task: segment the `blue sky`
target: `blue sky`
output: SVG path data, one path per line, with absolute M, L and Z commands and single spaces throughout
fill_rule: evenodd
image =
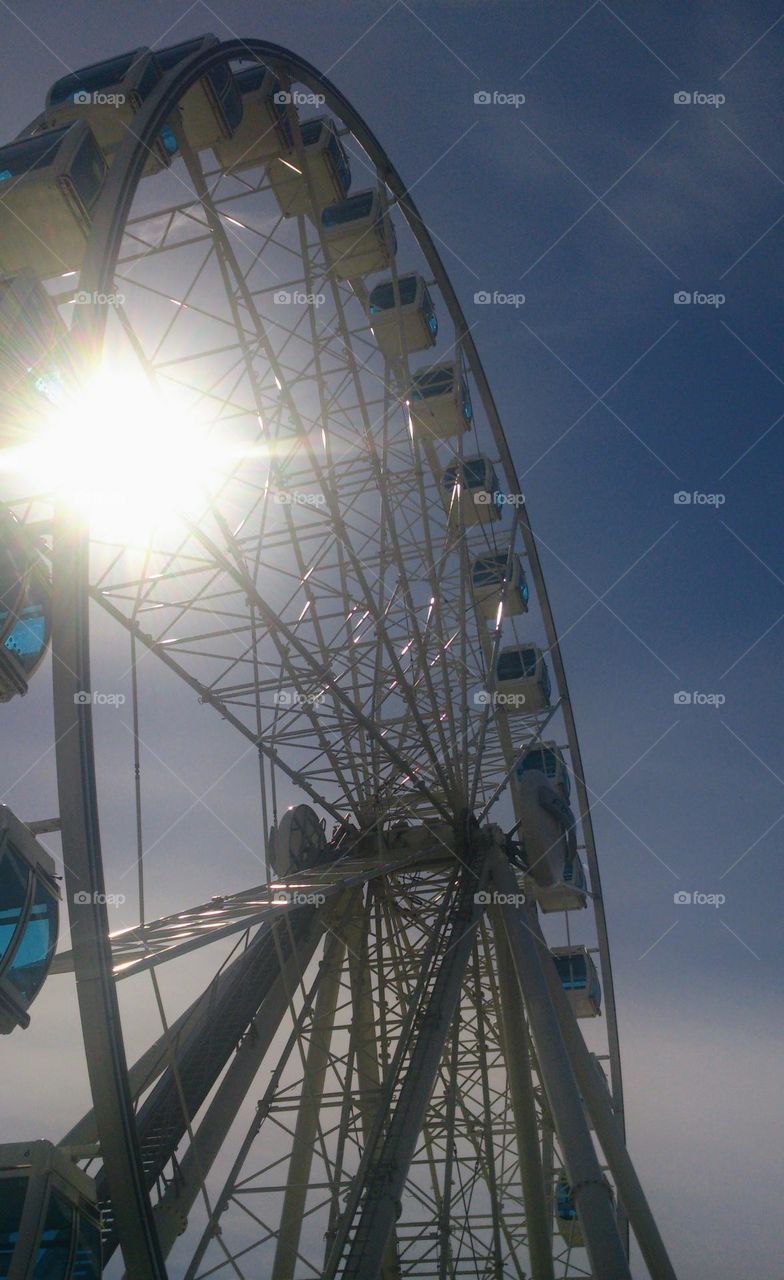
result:
M 775 1279 L 776 1214 L 767 1191 L 780 1162 L 780 1093 L 773 1074 L 781 967 L 779 865 L 784 817 L 780 642 L 784 625 L 784 564 L 779 513 L 784 405 L 781 274 L 784 239 L 784 150 L 779 107 L 784 14 L 776 3 L 594 3 L 314 0 L 291 5 L 126 0 L 115 11 L 78 0 L 63 9 L 35 0 L 24 8 L 5 4 L 2 134 L 9 139 L 39 111 L 46 88 L 63 70 L 142 44 L 168 43 L 204 31 L 267 38 L 295 49 L 324 70 L 362 113 L 415 193 L 474 331 L 523 481 L 559 629 L 591 788 L 608 910 L 628 1097 L 630 1143 L 682 1280 Z M 22 735 L 47 733 L 47 697 L 37 690 L 6 721 Z M 680 890 L 724 894 L 721 907 L 674 904 Z M 479 291 L 526 295 L 520 306 L 474 304 Z M 24 811 L 33 803 L 34 774 L 8 798 Z M 474 103 L 478 93 L 525 95 L 525 103 Z M 714 703 L 675 704 L 679 690 L 713 696 Z M 16 742 L 3 750 L 9 771 L 19 753 Z M 676 504 L 680 490 L 701 499 Z

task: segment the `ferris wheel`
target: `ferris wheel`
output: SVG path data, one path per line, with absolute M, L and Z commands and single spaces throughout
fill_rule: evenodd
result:
M 51 647 L 59 813 L 27 820 L 0 808 L 0 1031 L 22 1037 L 42 985 L 75 982 L 93 1109 L 60 1133 L 0 1146 L 0 1276 L 202 1277 L 215 1274 L 278 1280 L 629 1277 L 629 1223 L 651 1278 L 675 1277 L 625 1146 L 620 1059 L 609 950 L 590 806 L 558 640 L 513 458 L 469 328 L 429 232 L 383 148 L 341 93 L 301 57 L 270 43 L 205 37 L 157 52 L 142 48 L 66 75 L 49 89 L 41 116 L 0 152 L 0 368 L 6 406 L 0 543 L 0 699 L 22 695 Z M 160 768 L 195 734 L 204 760 L 231 734 L 258 765 L 256 789 L 236 804 L 257 809 L 259 876 L 236 892 L 236 832 L 183 846 L 163 822 L 167 787 L 141 766 L 149 745 Z M 118 802 L 101 763 L 123 737 L 133 763 L 125 788 L 139 898 L 139 924 L 111 933 L 107 907 L 118 876 Z M 202 990 L 170 1019 L 158 979 L 185 966 Z M 145 1011 L 146 1047 L 127 1053 L 119 1000 L 126 989 Z M 180 889 L 176 907 L 150 870 L 151 828 Z M 128 706 L 110 727 L 98 709 L 128 684 Z M 207 868 L 213 896 L 193 902 L 186 886 Z M 71 938 L 57 951 L 60 895 L 66 902 Z M 45 838 L 61 832 L 63 888 Z

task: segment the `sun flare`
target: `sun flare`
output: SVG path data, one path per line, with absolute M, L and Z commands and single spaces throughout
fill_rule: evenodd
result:
M 218 487 L 231 462 L 232 450 L 206 418 L 173 391 L 162 392 L 139 372 L 103 366 L 73 395 L 66 395 L 49 408 L 33 438 L 13 451 L 12 467 L 35 492 L 65 502 L 88 521 L 94 538 L 134 543 L 182 526 L 182 520 L 197 517 Z

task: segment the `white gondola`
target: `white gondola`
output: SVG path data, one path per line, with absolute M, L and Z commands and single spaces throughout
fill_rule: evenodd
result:
M 232 137 L 242 118 L 243 104 L 233 73 L 227 62 L 216 66 L 189 89 L 179 104 L 183 129 L 188 143 L 195 151 L 212 147 L 221 141 Z M 189 40 L 156 52 L 155 57 L 164 74 L 183 60 L 199 52 L 215 47 L 219 42 L 216 36 L 210 34 Z
M 0 1145 L 0 1275 L 55 1280 L 97 1280 L 102 1271 L 101 1222 L 94 1181 L 61 1151 L 44 1139 L 30 1142 Z
M 450 524 L 457 528 L 462 522 L 466 527 L 501 520 L 500 492 L 494 466 L 484 455 L 464 459 L 449 466 L 443 474 L 441 485 L 442 500 L 449 514 Z
M 88 121 L 98 144 L 109 164 L 132 128 L 133 117 L 160 80 L 162 72 L 156 57 L 149 48 L 143 47 L 72 72 L 56 81 L 47 94 L 44 116 L 47 128 L 55 128 L 84 119 Z M 145 170 L 146 174 L 154 173 L 167 166 L 177 145 L 168 126 L 153 146 Z
M 224 172 L 239 172 L 268 163 L 293 149 L 293 139 L 285 102 L 280 99 L 280 83 L 271 70 L 261 63 L 235 72 L 235 82 L 241 98 L 242 112 L 241 119 L 231 138 L 217 143 L 214 148 L 216 160 Z
M 411 432 L 425 439 L 447 440 L 470 429 L 473 419 L 473 412 L 467 384 L 459 365 L 454 362 L 445 362 L 417 372 L 413 378 L 407 402 Z
M 28 1010 L 46 980 L 57 943 L 59 916 L 59 891 L 55 877 L 55 864 L 50 856 L 25 825 L 5 806 L 0 806 L 0 1034 L 9 1034 L 18 1027 L 27 1027 L 30 1021 Z
M 534 895 L 541 910 L 546 913 L 583 909 L 587 907 L 587 882 L 584 868 L 578 856 L 566 856 L 561 864 L 559 881 L 550 886 L 536 888 Z
M 302 158 L 296 148 L 268 162 L 267 171 L 271 187 L 284 218 L 305 214 L 318 218 L 325 207 L 345 198 L 349 190 L 351 178 L 348 158 L 331 121 L 324 116 L 301 123 Z
M 528 612 L 529 590 L 525 572 L 520 556 L 514 554 L 510 561 L 507 551 L 482 555 L 472 563 L 472 582 L 474 598 L 479 612 L 488 620 L 495 621 L 505 582 L 504 616 L 515 616 Z
M 518 835 L 527 872 L 532 882 L 532 892 L 544 912 L 578 909 L 586 907 L 585 876 L 577 854 L 573 815 L 560 790 L 540 770 L 528 769 L 521 771 L 517 766 L 515 784 L 521 814 Z
M 383 210 L 378 191 L 374 189 L 360 192 L 325 208 L 321 215 L 322 232 L 327 258 L 332 271 L 340 279 L 358 278 L 388 269 L 396 249 L 395 233 L 390 220 Z
M 438 323 L 429 291 L 422 276 L 414 273 L 398 277 L 398 306 L 393 281 L 389 279 L 379 283 L 371 291 L 368 302 L 368 310 L 372 332 L 379 348 L 388 359 L 400 359 L 405 352 L 409 354 L 432 347 L 436 342 Z
M 516 775 L 519 780 L 526 771 L 531 770 L 543 773 L 553 786 L 559 789 L 564 799 L 568 802 L 571 794 L 571 785 L 569 772 L 561 749 L 554 741 L 535 742 L 520 759 L 516 768 Z
M 552 954 L 559 978 L 569 1001 L 577 1017 L 597 1017 L 601 1011 L 601 990 L 598 975 L 592 958 L 587 948 L 583 946 L 565 946 L 552 948 Z
M 103 185 L 106 173 L 106 162 L 87 122 L 78 122 L 0 147 L 0 274 L 7 277 L 27 271 L 41 279 L 81 269 L 94 207 Z
M 301 804 L 288 809 L 277 826 L 271 829 L 269 844 L 269 861 L 276 874 L 282 878 L 305 870 L 312 867 L 321 860 L 327 845 L 324 820 L 320 818 L 309 805 Z
M 62 400 L 68 366 L 67 333 L 56 307 L 42 284 L 28 273 L 0 281 L 0 398 L 4 412 L 0 429 L 0 448 L 27 440 L 41 418 L 41 412 L 46 404 L 57 404 Z
M 503 705 L 512 713 L 527 715 L 544 710 L 549 707 L 551 690 L 549 672 L 543 652 L 537 645 L 529 643 L 507 647 L 499 652 L 496 664 L 496 683 L 497 701 Z

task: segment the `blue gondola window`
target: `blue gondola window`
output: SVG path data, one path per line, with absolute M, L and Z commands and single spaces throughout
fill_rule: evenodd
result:
M 330 206 L 323 210 L 321 217 L 323 227 L 328 228 L 367 217 L 372 209 L 374 192 L 367 191 Z
M 138 49 L 109 60 L 89 66 L 65 76 L 54 84 L 49 92 L 48 105 L 52 106 L 73 99 L 76 93 L 101 91 L 122 83 L 126 78 L 136 62 L 146 55 L 147 49 Z M 158 76 L 154 64 L 150 63 L 134 87 L 134 91 L 142 99 L 146 97 L 157 82 Z
M 27 1002 L 31 1002 L 40 988 L 46 976 L 57 939 L 58 904 L 41 881 L 36 879 L 35 897 L 22 939 L 14 955 L 7 977 Z
M 0 1277 L 7 1277 L 13 1253 L 18 1237 L 18 1230 L 23 1210 L 28 1184 L 27 1178 L 11 1178 L 2 1180 L 2 1196 L 0 1196 Z
M 537 654 L 534 648 L 524 648 L 500 654 L 497 663 L 497 677 L 499 681 L 524 678 L 533 678 L 536 674 Z
M 27 870 L 7 847 L 0 857 L 0 972 L 2 969 L 4 957 L 8 954 L 13 944 L 22 918 L 27 897 L 28 877 Z
M 453 386 L 454 378 L 451 369 L 437 369 L 416 376 L 411 393 L 411 400 L 419 400 L 450 393 Z
M 574 1203 L 570 1187 L 564 1180 L 560 1180 L 557 1187 L 557 1210 L 559 1218 L 565 1221 L 573 1221 L 577 1219 L 577 1212 Z
M 16 623 L 4 641 L 4 647 L 16 657 L 25 672 L 32 672 L 48 642 L 49 624 L 42 601 L 34 601 L 21 609 Z M 7 616 L 7 610 L 0 609 L 0 630 Z
M 50 1194 L 43 1230 L 40 1239 L 31 1280 L 66 1280 L 73 1236 L 75 1209 L 64 1200 L 54 1188 Z

